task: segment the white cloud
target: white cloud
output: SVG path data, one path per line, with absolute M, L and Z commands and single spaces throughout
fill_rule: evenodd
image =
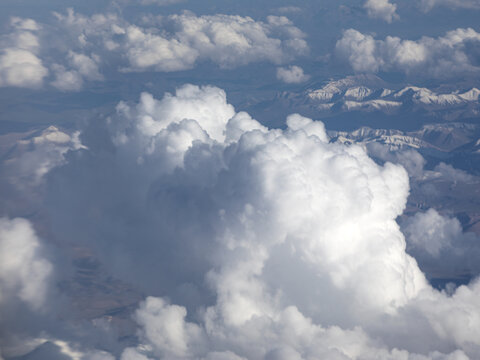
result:
M 120 355 L 123 360 L 164 358 L 175 359 L 280 359 L 285 358 L 372 359 L 465 359 L 478 357 L 480 330 L 478 326 L 480 288 L 477 283 L 459 288 L 449 296 L 430 287 L 414 259 L 406 252 L 407 244 L 415 244 L 431 255 L 442 254 L 448 243 L 445 239 L 412 238 L 407 230 L 408 243 L 395 220 L 405 209 L 409 189 L 407 172 L 401 166 L 386 162 L 382 167 L 375 163 L 361 146 L 330 143 L 323 124 L 297 114 L 288 116 L 286 129 L 269 129 L 228 103 L 224 91 L 215 87 L 186 85 L 160 100 L 145 92 L 137 103 L 120 102 L 116 114 L 104 122 L 94 120 L 81 138 L 89 148 L 85 156 L 69 156 L 68 162 L 49 175 L 47 200 L 54 236 L 92 249 L 112 275 L 135 283 L 145 294 L 154 294 L 139 306 L 134 318 L 138 326 L 138 343 L 127 347 Z M 426 219 L 414 218 L 412 229 L 434 224 L 438 230 L 449 226 L 456 221 L 434 222 L 429 214 Z
M 52 272 L 52 266 L 50 262 L 43 257 L 41 245 L 29 221 L 19 218 L 14 219 L 0 218 L 0 305 L 5 306 L 5 302 L 10 302 L 14 303 L 20 300 L 26 303 L 34 310 L 39 310 L 45 305 L 50 276 Z
M 409 240 L 409 244 L 414 247 L 420 247 L 430 254 L 431 256 L 438 257 L 441 250 L 451 245 L 451 241 L 458 237 L 462 232 L 461 226 L 457 219 L 451 219 L 443 217 L 433 209 L 429 209 L 426 213 L 417 213 L 408 223 L 405 230 L 407 236 Z
M 461 182 L 467 183 L 474 181 L 474 177 L 463 170 L 457 169 L 450 165 L 441 162 L 434 168 L 434 172 L 440 173 L 443 178 L 454 183 Z
M 150 28 L 128 23 L 113 15 L 97 15 L 86 17 L 69 10 L 66 15 L 55 14 L 62 24 L 85 46 L 96 41 L 108 51 L 120 52 L 124 54 L 129 64 L 122 70 L 127 71 L 179 71 L 193 68 L 198 61 L 209 60 L 223 68 L 230 68 L 248 64 L 252 62 L 266 61 L 278 64 L 290 61 L 308 52 L 305 35 L 284 16 L 268 16 L 266 22 L 256 21 L 249 17 L 230 15 L 207 15 L 199 16 L 186 12 L 182 14 L 156 18 L 150 18 Z
M 407 239 L 407 248 L 410 253 L 414 255 L 422 268 L 436 278 L 449 277 L 453 278 L 462 276 L 466 273 L 476 276 L 480 273 L 480 267 L 476 260 L 480 254 L 480 239 L 475 233 L 469 232 L 464 232 L 460 223 L 456 218 L 440 214 L 432 208 L 423 213 L 418 213 L 413 216 L 406 219 L 402 224 L 402 229 Z
M 480 43 L 480 34 L 471 28 L 463 29 L 459 28 L 448 32 L 442 37 L 437 38 L 423 37 L 417 41 L 403 40 L 397 37 L 388 36 L 383 40 L 375 40 L 373 36 L 350 29 L 345 31 L 342 38 L 336 43 L 336 51 L 339 57 L 347 61 L 353 69 L 358 72 L 401 71 L 410 74 L 439 78 L 462 76 L 479 73 L 480 68 L 470 61 L 467 43 L 475 45 Z
M 145 32 L 140 28 L 135 26 L 129 26 L 126 30 L 126 41 L 125 46 L 127 49 L 127 55 L 131 68 L 137 70 L 153 69 L 159 71 L 177 71 L 192 68 L 199 56 L 199 52 L 195 49 L 175 39 L 170 40 L 158 35 Z
M 286 131 L 266 129 L 246 114 L 204 115 L 208 103 L 212 104 L 213 114 L 226 105 L 223 92 L 218 89 L 186 86 L 178 91 L 178 102 L 171 96 L 159 101 L 143 94 L 140 104 L 133 106 L 124 104 L 120 107 L 123 118 L 139 129 L 144 127 L 145 113 L 139 109 L 149 108 L 152 123 L 147 128 L 156 130 L 133 133 L 124 126 L 123 137 L 114 132 L 119 147 L 132 150 L 131 141 L 153 144 L 161 133 L 162 142 L 178 136 L 176 124 L 185 130 L 185 117 L 196 122 L 193 139 L 175 146 L 176 170 L 167 164 L 165 147 L 136 148 L 135 156 L 144 156 L 141 168 L 150 163 L 149 158 L 155 158 L 156 167 L 165 163 L 163 179 L 173 175 L 179 188 L 168 180 L 156 180 L 157 206 L 170 208 L 169 201 L 179 205 L 180 199 L 163 193 L 165 185 L 169 194 L 180 194 L 186 191 L 181 184 L 194 184 L 215 198 L 213 208 L 203 208 L 206 198 L 188 203 L 189 209 L 196 208 L 194 219 L 202 224 L 211 220 L 214 230 L 201 245 L 215 254 L 212 266 L 205 274 L 216 299 L 215 304 L 202 309 L 197 321 L 187 320 L 187 307 L 172 304 L 162 298 L 149 298 L 138 310 L 136 318 L 140 327 L 141 345 L 127 353 L 145 357 L 196 358 L 298 358 L 344 356 L 348 358 L 411 358 L 466 359 L 467 343 L 478 332 L 474 324 L 453 337 L 448 334 L 460 326 L 444 317 L 442 308 L 451 309 L 463 308 L 470 300 L 464 299 L 453 302 L 427 285 L 414 260 L 405 253 L 405 242 L 394 220 L 403 210 L 408 192 L 405 170 L 390 164 L 380 167 L 370 160 L 360 147 L 329 143 L 322 124 L 297 115 L 288 117 Z M 421 336 L 427 339 L 418 355 L 408 340 L 393 346 L 373 341 L 372 322 L 385 334 L 403 330 L 377 319 L 391 318 L 393 322 L 407 322 L 411 337 Z M 436 351 L 444 340 L 455 344 L 445 353 Z M 226 136 L 206 137 L 200 130 L 212 135 L 212 118 L 218 135 L 224 131 Z M 299 277 L 308 282 L 308 287 L 296 286 Z M 419 324 L 406 314 L 418 313 Z M 193 244 L 186 235 L 186 253 Z M 470 313 L 476 317 L 480 309 L 473 306 Z M 467 289 L 472 299 L 477 290 L 473 287 Z M 424 308 L 433 300 L 436 305 L 432 310 Z M 188 115 L 177 115 L 180 109 L 188 109 Z M 188 107 L 187 102 L 204 104 Z M 321 323 L 341 325 L 329 327 Z M 355 324 L 360 327 L 346 330 Z
M 389 23 L 390 23 L 394 20 L 399 18 L 396 12 L 397 5 L 389 2 L 389 0 L 367 0 L 364 5 L 367 10 L 369 17 L 374 18 L 379 18 Z
M 63 91 L 78 91 L 82 89 L 84 82 L 82 77 L 77 71 L 73 70 L 67 70 L 64 66 L 57 64 L 52 64 L 52 70 L 55 75 L 55 79 L 51 84 L 56 88 Z
M 55 75 L 55 79 L 51 84 L 58 89 L 64 91 L 78 91 L 82 89 L 84 84 L 84 79 L 92 81 L 96 81 L 103 80 L 103 76 L 99 73 L 99 64 L 100 60 L 98 56 L 94 55 L 89 56 L 71 51 L 68 52 L 68 60 L 70 65 L 70 69 L 66 69 L 64 66 L 57 64 L 52 64 L 52 69 Z
M 281 67 L 277 68 L 277 79 L 278 79 L 286 83 L 301 83 L 307 81 L 310 77 L 304 73 L 302 68 L 298 66 L 290 66 L 288 67 Z
M 24 19 L 13 17 L 11 20 L 11 25 L 15 30 L 4 40 L 0 50 L 0 86 L 9 86 L 33 88 L 37 88 L 41 86 L 45 77 L 47 76 L 48 72 L 47 68 L 43 66 L 42 62 L 37 56 L 39 49 L 39 44 L 36 32 L 40 28 L 33 19 Z
M 202 16 L 198 17 L 192 14 L 171 15 L 167 20 L 173 24 L 177 30 L 170 36 L 166 37 L 152 33 L 145 32 L 136 27 L 127 29 L 127 41 L 128 57 L 133 69 L 140 70 L 152 67 L 161 71 L 172 71 L 192 68 L 198 59 L 209 59 L 222 67 L 229 68 L 247 64 L 256 61 L 270 61 L 274 63 L 280 63 L 291 59 L 306 52 L 308 48 L 303 38 L 304 34 L 296 28 L 284 17 L 269 17 L 267 23 L 257 22 L 247 17 L 224 15 Z M 270 34 L 278 34 L 279 38 L 271 37 Z

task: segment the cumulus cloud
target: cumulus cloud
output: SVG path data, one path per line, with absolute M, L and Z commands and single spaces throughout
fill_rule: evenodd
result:
M 106 62 L 119 71 L 157 71 L 166 72 L 187 70 L 195 67 L 198 62 L 210 61 L 222 68 L 232 68 L 256 62 L 268 62 L 278 65 L 289 62 L 308 53 L 309 49 L 305 39 L 306 35 L 284 16 L 268 16 L 265 21 L 256 21 L 249 17 L 222 14 L 197 16 L 189 12 L 165 16 L 146 16 L 138 24 L 130 23 L 120 16 L 110 13 L 85 16 L 68 9 L 65 14 L 53 13 L 59 22 L 53 27 L 40 25 L 32 19 L 11 18 L 10 25 L 13 31 L 0 40 L 0 86 L 14 86 L 40 89 L 50 72 L 53 76 L 49 84 L 62 91 L 81 91 L 87 82 L 105 80 L 100 68 Z M 49 44 L 40 49 L 39 31 L 44 39 L 56 37 L 54 49 L 49 49 Z M 45 64 L 47 50 L 53 54 L 55 61 Z
M 68 162 L 49 171 L 47 201 L 52 222 L 51 229 L 56 238 L 68 238 L 72 243 L 91 248 L 113 276 L 135 283 L 148 297 L 139 306 L 133 318 L 138 327 L 137 342 L 131 342 L 115 355 L 124 360 L 165 358 L 178 359 L 265 359 L 299 358 L 465 359 L 477 357 L 480 330 L 475 322 L 467 319 L 479 317 L 480 309 L 474 300 L 480 293 L 477 282 L 448 293 L 433 290 L 407 250 L 416 249 L 433 258 L 440 257 L 460 230 L 455 220 L 439 219 L 434 212 L 402 225 L 407 241 L 395 220 L 403 211 L 409 191 L 407 172 L 400 166 L 387 162 L 381 166 L 375 163 L 361 146 L 330 143 L 323 124 L 297 114 L 289 115 L 285 130 L 267 128 L 244 112 L 237 112 L 227 101 L 225 92 L 217 87 L 186 85 L 158 100 L 144 92 L 137 103 L 123 102 L 117 106 L 117 114 L 103 122 L 95 121 L 83 132 L 82 141 L 88 147 L 83 156 L 68 156 Z M 439 230 L 427 238 L 419 230 L 429 226 Z M 417 159 L 412 167 L 422 167 L 423 163 Z
M 418 213 L 402 222 L 402 228 L 407 240 L 407 250 L 418 260 L 420 265 L 425 272 L 431 276 L 436 278 L 449 277 L 453 279 L 468 276 L 477 276 L 480 272 L 480 268 L 475 259 L 478 258 L 480 251 L 480 240 L 476 234 L 469 232 L 464 232 L 460 223 L 457 218 L 439 214 L 436 210 L 432 208 L 423 213 Z
M 23 301 L 35 310 L 39 309 L 45 305 L 47 287 L 50 275 L 52 271 L 52 266 L 50 262 L 43 258 L 39 241 L 35 234 L 31 225 L 27 220 L 19 218 L 11 220 L 2 217 L 0 220 L 0 288 L 0 305 L 8 301 Z
M 190 12 L 151 19 L 151 26 L 147 27 L 131 24 L 113 15 L 97 15 L 86 17 L 69 10 L 66 15 L 55 14 L 62 24 L 70 31 L 74 32 L 78 40 L 86 46 L 92 41 L 96 41 L 108 51 L 121 51 L 129 64 L 124 67 L 123 71 L 179 71 L 193 68 L 198 61 L 209 60 L 223 68 L 230 68 L 248 64 L 252 62 L 266 61 L 279 64 L 293 60 L 297 56 L 306 54 L 308 49 L 304 33 L 296 27 L 285 16 L 268 16 L 266 22 L 256 21 L 249 17 L 219 14 L 198 16 Z
M 100 61 L 99 57 L 94 54 L 90 56 L 83 54 L 69 51 L 68 58 L 70 69 L 66 69 L 64 66 L 57 64 L 52 64 L 52 69 L 55 75 L 55 79 L 51 84 L 59 90 L 68 91 L 77 91 L 83 89 L 84 79 L 93 81 L 103 80 L 103 75 L 100 74 L 99 69 L 99 65 Z
M 143 70 L 151 68 L 161 71 L 174 71 L 192 68 L 197 60 L 207 59 L 225 68 L 229 68 L 247 64 L 256 61 L 269 61 L 275 63 L 279 63 L 293 59 L 298 54 L 305 54 L 308 49 L 302 32 L 291 24 L 289 20 L 284 17 L 269 16 L 266 23 L 257 22 L 250 18 L 230 15 L 197 16 L 192 14 L 171 15 L 168 19 L 177 31 L 167 37 L 134 27 L 127 28 L 126 40 L 127 56 L 133 70 Z M 270 34 L 284 37 L 285 39 L 271 37 Z
M 302 68 L 298 66 L 290 66 L 288 67 L 281 67 L 277 68 L 277 79 L 278 79 L 286 83 L 301 83 L 307 81 L 310 77 L 304 73 Z
M 39 46 L 39 41 L 36 33 L 39 29 L 39 25 L 33 19 L 25 19 L 14 17 L 10 19 L 10 24 L 13 29 L 12 33 L 3 38 L 0 44 L 0 86 L 10 86 L 32 88 L 37 88 L 41 86 L 45 77 L 48 75 L 48 69 L 43 65 L 42 61 L 38 56 Z
M 47 322 L 42 323 L 41 318 L 50 308 L 52 300 L 53 286 L 53 265 L 47 257 L 47 250 L 34 231 L 32 223 L 26 219 L 20 218 L 10 219 L 3 216 L 0 220 L 0 317 L 1 321 L 0 334 L 0 358 L 4 357 L 8 358 L 25 354 L 33 350 L 44 342 L 35 338 L 40 334 L 39 325 L 48 327 Z
M 394 20 L 399 18 L 396 12 L 397 5 L 389 2 L 389 0 L 367 0 L 364 5 L 367 10 L 368 16 L 372 18 L 380 18 L 388 23 L 390 23 Z
M 464 76 L 470 74 L 478 74 L 480 69 L 469 52 L 480 44 L 480 34 L 470 28 L 465 29 L 460 28 L 448 32 L 442 37 L 435 38 L 423 37 L 416 41 L 402 39 L 389 36 L 382 40 L 377 40 L 371 35 L 365 34 L 353 29 L 346 30 L 341 38 L 336 44 L 337 55 L 348 62 L 353 69 L 358 72 L 401 71 L 407 74 L 414 74 L 436 78 L 442 78 L 456 76 Z

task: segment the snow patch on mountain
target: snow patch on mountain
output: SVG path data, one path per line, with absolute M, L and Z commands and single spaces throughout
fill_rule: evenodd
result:
M 345 101 L 342 107 L 343 110 L 350 111 L 360 110 L 369 111 L 382 110 L 386 111 L 394 109 L 399 107 L 403 104 L 400 102 L 377 99 L 371 100 L 360 102 L 362 101 Z
M 428 114 L 448 121 L 452 121 L 461 118 L 478 116 L 480 112 L 480 90 L 474 87 L 467 91 L 462 92 L 458 90 L 450 92 L 442 92 L 423 87 L 409 86 L 395 89 L 392 83 L 388 88 L 383 80 L 375 76 L 350 76 L 343 79 L 329 81 L 319 89 L 306 91 L 306 100 L 316 109 L 322 111 L 337 110 L 346 111 L 380 111 L 388 114 L 396 112 L 401 108 L 405 111 L 424 111 Z M 328 106 L 319 106 L 319 104 L 328 104 Z

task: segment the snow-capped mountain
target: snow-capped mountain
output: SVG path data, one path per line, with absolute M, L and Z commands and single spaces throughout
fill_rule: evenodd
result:
M 396 89 L 379 78 L 372 75 L 363 75 L 361 76 L 351 76 L 343 79 L 330 81 L 320 88 L 307 90 L 305 96 L 310 106 L 321 112 L 329 111 L 340 112 L 363 111 L 369 112 L 380 111 L 388 114 L 412 111 L 426 113 L 449 121 L 462 118 L 478 116 L 480 112 L 480 104 L 479 100 L 480 90 L 475 87 L 465 91 L 443 92 L 437 91 L 423 87 L 407 86 Z
M 367 127 L 362 127 L 354 131 L 349 132 L 345 131 L 330 131 L 329 134 L 332 142 L 367 144 L 373 142 L 381 143 L 392 149 L 396 149 L 408 147 L 418 149 L 433 149 L 444 152 L 450 152 L 468 145 L 472 148 L 472 152 L 476 149 L 480 150 L 480 141 L 478 138 L 480 130 L 479 126 L 473 124 L 457 123 L 445 123 L 447 124 L 426 125 L 417 131 L 405 132 L 393 129 L 374 129 Z

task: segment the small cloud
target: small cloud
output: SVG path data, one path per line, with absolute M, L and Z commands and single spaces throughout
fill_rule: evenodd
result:
M 38 88 L 43 84 L 43 80 L 48 74 L 48 70 L 43 64 L 41 59 L 37 56 L 39 51 L 39 41 L 36 32 L 40 28 L 34 20 L 12 17 L 10 23 L 15 29 L 7 38 L 8 45 L 1 50 L 0 57 L 0 87 L 5 86 L 9 86 L 31 88 Z
M 285 67 L 281 67 L 277 68 L 277 79 L 278 79 L 286 83 L 301 83 L 306 81 L 311 77 L 308 75 L 304 74 L 303 70 L 301 67 L 297 66 L 293 65 L 295 66 Z
M 390 23 L 394 20 L 399 18 L 396 12 L 397 5 L 389 2 L 389 0 L 367 0 L 364 5 L 367 10 L 368 16 L 372 18 L 378 18 Z

